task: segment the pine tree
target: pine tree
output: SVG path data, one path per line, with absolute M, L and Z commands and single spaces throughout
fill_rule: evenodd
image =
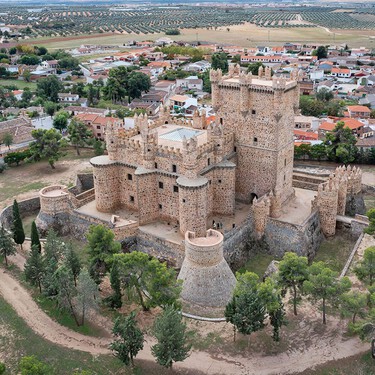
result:
M 41 251 L 41 245 L 40 241 L 39 236 L 35 222 L 36 221 L 33 221 L 31 227 L 31 247 L 36 246 L 39 250 L 40 253 Z
M 77 279 L 80 273 L 82 267 L 81 262 L 74 250 L 72 245 L 70 244 L 69 243 L 65 256 L 65 262 L 67 266 L 71 271 L 73 276 L 75 286 L 77 287 Z
M 26 262 L 24 270 L 26 280 L 32 284 L 38 286 L 40 293 L 42 293 L 42 281 L 45 274 L 45 265 L 43 261 L 42 256 L 37 246 L 32 246 L 31 253 Z
M 248 291 L 238 295 L 234 295 L 232 301 L 227 306 L 225 312 L 226 321 L 233 324 L 240 333 L 248 335 L 259 330 L 263 329 L 265 325 L 264 321 L 266 317 L 266 308 L 264 303 L 260 297 L 257 291 L 253 289 L 249 289 Z
M 138 327 L 135 317 L 135 313 L 133 310 L 128 317 L 118 317 L 115 322 L 112 332 L 116 339 L 115 341 L 110 344 L 111 351 L 114 351 L 116 356 L 127 366 L 130 364 L 134 367 L 134 358 L 142 348 L 143 350 L 144 336 L 142 332 Z
M 191 345 L 187 344 L 187 335 L 186 324 L 182 322 L 182 317 L 181 312 L 177 310 L 172 306 L 168 305 L 162 313 L 156 319 L 153 328 L 154 335 L 158 341 L 151 349 L 153 355 L 156 359 L 157 363 L 167 368 L 171 368 L 174 362 L 185 360 L 189 355 L 189 352 L 191 348 Z
M 119 268 L 117 262 L 114 262 L 114 263 L 111 269 L 110 278 L 111 287 L 113 291 L 113 294 L 110 299 L 111 299 L 111 307 L 114 308 L 121 308 L 122 304 L 121 279 L 120 281 L 120 279 Z
M 16 200 L 14 200 L 13 205 L 13 228 L 12 226 L 13 232 L 13 238 L 16 244 L 20 245 L 22 250 L 22 244 L 24 243 L 25 239 L 25 234 L 24 232 L 22 220 L 20 215 L 19 208 L 18 204 Z
M 7 256 L 12 255 L 16 254 L 17 250 L 16 251 L 16 246 L 10 234 L 1 226 L 0 227 L 0 255 L 4 257 L 6 266 L 8 266 L 8 261 Z

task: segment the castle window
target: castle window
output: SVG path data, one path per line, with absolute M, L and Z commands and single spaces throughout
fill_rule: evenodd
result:
M 238 147 L 234 146 L 234 152 L 237 152 L 237 148 Z
M 132 180 L 133 179 L 132 176 L 133 178 L 132 174 L 127 174 L 127 178 L 128 180 Z
M 219 178 L 218 183 L 221 183 L 223 181 L 220 179 Z
M 222 126 L 223 122 L 223 118 L 220 118 L 220 123 Z
M 173 187 L 173 191 L 176 193 L 180 192 L 179 191 L 179 190 L 178 186 L 174 185 Z
M 172 172 L 177 173 L 177 167 L 174 163 L 172 166 Z
M 257 137 L 254 137 L 253 140 L 254 145 L 256 145 L 258 141 Z
M 158 168 L 158 164 L 155 162 L 154 166 L 156 170 Z
M 162 209 L 162 205 L 160 203 L 159 205 L 159 209 L 161 210 Z
M 182 199 L 182 202 L 185 203 L 187 201 L 184 199 Z
M 209 167 L 210 163 L 210 158 L 208 158 L 207 160 L 207 164 Z
M 253 108 L 252 113 L 254 116 L 256 113 L 256 112 Z
M 134 196 L 130 196 L 130 202 L 134 202 Z
M 163 189 L 164 185 L 163 186 L 163 182 L 159 181 L 159 188 L 162 189 Z
M 284 161 L 284 166 L 286 166 L 287 162 L 287 161 L 286 157 Z

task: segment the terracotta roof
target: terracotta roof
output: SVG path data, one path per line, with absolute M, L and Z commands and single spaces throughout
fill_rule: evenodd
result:
M 318 134 L 314 132 L 308 132 L 296 129 L 294 129 L 294 135 L 295 135 L 299 137 L 303 137 L 313 139 L 318 139 Z
M 347 109 L 351 112 L 362 112 L 369 113 L 372 111 L 366 106 L 354 105 L 356 106 L 348 106 Z
M 342 121 L 345 123 L 345 127 L 349 127 L 352 130 L 360 128 L 364 126 L 364 124 L 357 120 L 350 118 L 347 118 L 339 120 Z M 337 122 L 335 123 L 327 122 L 323 122 L 319 127 L 320 130 L 332 131 L 336 126 Z
M 346 74 L 350 74 L 350 69 L 342 68 L 332 68 L 332 73 L 339 73 Z

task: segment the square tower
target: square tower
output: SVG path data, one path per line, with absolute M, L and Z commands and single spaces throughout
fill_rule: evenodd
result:
M 212 100 L 216 113 L 217 118 L 225 129 L 233 131 L 235 139 L 235 151 L 237 155 L 236 182 L 236 199 L 242 201 L 250 203 L 256 197 L 272 192 L 273 196 L 273 209 L 279 211 L 281 207 L 294 193 L 292 186 L 293 160 L 294 147 L 293 138 L 294 116 L 299 104 L 299 90 L 296 80 L 287 81 L 283 78 L 271 77 L 271 70 L 260 68 L 258 77 L 241 73 L 238 66 L 231 66 L 228 75 L 223 76 L 220 70 L 211 72 L 212 92 Z M 278 216 L 277 212 L 271 212 L 272 216 Z M 291 78 L 296 78 L 294 73 Z

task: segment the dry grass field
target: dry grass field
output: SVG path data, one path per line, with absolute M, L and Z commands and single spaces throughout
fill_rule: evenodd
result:
M 246 23 L 241 25 L 230 26 L 228 32 L 227 27 L 221 27 L 216 30 L 208 30 L 203 28 L 195 29 L 182 29 L 181 34 L 173 37 L 174 40 L 194 41 L 198 40 L 208 42 L 224 44 L 233 44 L 245 47 L 252 47 L 261 44 L 274 45 L 278 45 L 285 42 L 294 42 L 306 44 L 310 43 L 333 44 L 347 43 L 352 47 L 364 46 L 372 48 L 375 44 L 375 30 L 329 30 L 321 27 L 301 28 L 262 28 L 252 24 Z M 65 49 L 77 47 L 83 44 L 114 45 L 121 45 L 131 40 L 155 40 L 161 37 L 165 37 L 165 33 L 147 34 L 107 34 L 87 35 L 83 35 L 71 37 L 48 38 L 29 40 L 26 44 L 33 44 L 43 45 L 50 49 Z

